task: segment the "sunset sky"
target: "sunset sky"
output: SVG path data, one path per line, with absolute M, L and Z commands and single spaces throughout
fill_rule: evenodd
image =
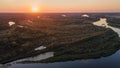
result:
M 120 0 L 0 0 L 0 12 L 32 12 L 32 7 L 35 6 L 39 9 L 39 12 L 120 12 Z

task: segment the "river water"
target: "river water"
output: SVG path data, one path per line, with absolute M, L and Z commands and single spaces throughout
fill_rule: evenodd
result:
M 120 29 L 118 28 L 113 27 L 108 25 L 109 24 L 105 21 L 108 19 L 104 18 L 100 18 L 100 21 L 94 22 L 93 21 L 93 25 L 104 27 L 109 28 L 111 29 L 119 35 L 120 38 Z
M 106 57 L 98 58 L 100 59 L 95 59 L 81 60 L 75 61 L 63 62 L 49 63 L 48 64 L 38 63 L 24 64 L 21 63 L 17 64 L 18 63 L 13 64 L 15 63 L 11 64 L 1 65 L 1 67 L 0 68 L 120 68 L 120 50 L 118 51 L 114 54 L 110 56 Z M 119 36 L 120 38 L 120 29 L 107 25 L 109 24 L 106 22 L 106 18 L 101 18 L 99 21 L 95 22 L 93 22 L 93 25 L 99 26 L 103 27 L 110 28 L 116 32 Z M 46 53 L 44 56 L 43 54 L 42 57 L 49 55 L 47 54 L 51 54 L 52 57 L 53 55 L 53 53 L 51 52 L 50 53 Z M 41 56 L 37 56 L 37 58 L 40 58 Z M 35 59 L 34 57 L 33 59 Z

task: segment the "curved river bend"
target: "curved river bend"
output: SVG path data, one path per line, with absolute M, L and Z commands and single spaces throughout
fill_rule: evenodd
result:
M 120 68 L 120 50 L 118 51 L 114 54 L 112 55 L 107 57 L 103 57 L 99 59 L 95 59 L 83 60 L 76 61 L 62 62 L 51 63 L 45 64 L 40 63 L 32 64 L 34 63 L 28 64 L 21 64 L 23 63 L 19 64 L 14 63 L 16 64 L 12 63 L 14 64 L 7 64 L 0 67 L 1 68 Z M 101 18 L 99 21 L 95 22 L 93 22 L 94 25 L 103 27 L 110 28 L 116 32 L 119 36 L 120 38 L 120 29 L 107 25 L 109 24 L 106 22 L 106 18 Z M 47 54 L 49 54 L 51 53 L 51 56 L 54 56 L 52 55 L 53 53 L 52 52 L 49 53 L 44 54 L 46 55 L 42 55 L 43 58 L 45 56 L 46 58 Z M 37 56 L 37 58 L 40 58 L 41 56 Z M 32 59 L 30 58 L 29 58 L 30 60 Z

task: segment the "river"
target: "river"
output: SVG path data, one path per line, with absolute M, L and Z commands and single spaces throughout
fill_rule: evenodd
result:
M 28 63 L 30 64 L 15 63 L 3 65 L 2 64 L 0 68 L 120 68 L 120 50 L 118 51 L 114 54 L 110 56 L 106 57 L 98 58 L 100 59 L 95 59 L 81 60 L 73 61 L 63 62 L 49 63 L 45 64 L 41 63 L 30 63 L 32 64 Z M 99 26 L 103 27 L 110 28 L 116 32 L 119 36 L 120 38 L 120 29 L 107 25 L 109 24 L 106 22 L 106 18 L 101 18 L 99 21 L 95 22 L 93 22 L 93 25 Z M 44 55 L 42 55 L 42 57 L 47 56 L 47 54 L 50 54 L 48 53 L 46 54 Z M 40 58 L 41 56 L 37 56 L 37 58 Z M 53 54 L 54 53 L 50 52 L 51 53 Z M 53 56 L 52 54 L 51 56 Z

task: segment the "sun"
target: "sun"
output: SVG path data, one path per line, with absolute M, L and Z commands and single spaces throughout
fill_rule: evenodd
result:
M 31 10 L 33 11 L 31 12 L 39 12 L 39 7 L 37 6 L 32 6 Z

